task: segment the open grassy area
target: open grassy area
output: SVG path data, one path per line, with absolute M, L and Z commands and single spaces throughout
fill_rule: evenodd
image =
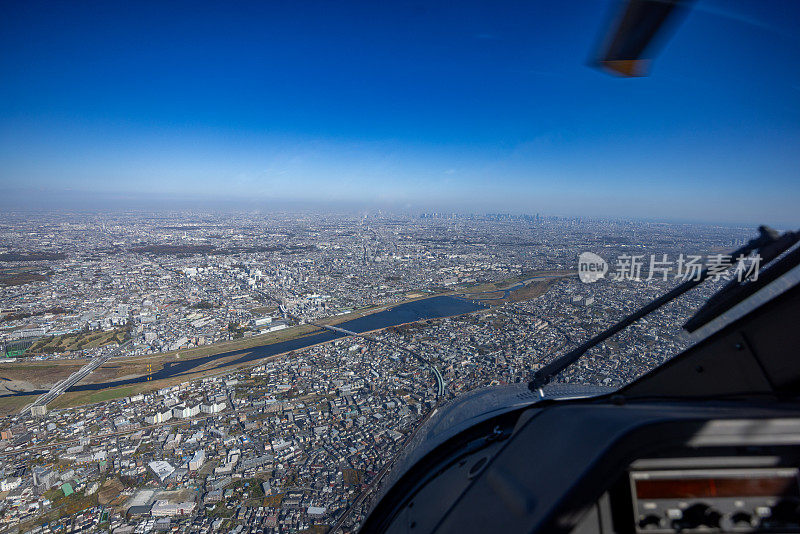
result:
M 23 285 L 40 281 L 47 281 L 52 273 L 49 268 L 45 267 L 31 266 L 19 266 L 11 268 L 0 268 L 0 286 L 16 286 Z
M 112 361 L 124 363 L 131 361 L 139 362 L 144 361 L 153 364 L 157 362 L 164 363 L 178 359 L 185 360 L 220 354 L 226 352 L 252 348 L 306 336 L 321 332 L 320 328 L 313 325 L 306 324 L 289 327 L 285 329 L 249 337 L 186 349 L 180 349 L 151 355 L 116 358 Z
M 139 384 L 93 391 L 67 392 L 48 406 L 51 409 L 55 409 L 86 404 L 98 403 L 110 400 L 134 395 L 140 392 Z
M 97 494 L 86 496 L 81 493 L 73 493 L 66 497 L 61 489 L 51 489 L 45 494 L 51 501 L 53 507 L 61 509 L 61 515 L 73 515 L 83 510 L 97 505 Z
M 518 302 L 535 298 L 543 294 L 548 290 L 550 286 L 558 280 L 556 277 L 552 279 L 532 282 L 517 290 L 510 292 L 508 299 L 509 302 Z
M 82 359 L 72 360 L 28 361 L 3 364 L 0 368 L 0 378 L 6 379 L 0 382 L 0 394 L 13 390 L 18 391 L 24 391 L 48 389 L 57 382 L 66 378 L 86 364 L 88 360 Z M 137 361 L 129 361 L 122 363 L 112 360 L 105 365 L 100 367 L 81 383 L 92 383 L 105 382 L 144 375 L 148 372 L 147 362 Z M 2 396 L 0 402 L 0 412 L 5 411 L 5 404 L 9 402 L 12 397 Z M 162 367 L 158 365 L 152 365 L 152 371 L 157 371 Z
M 96 383 L 117 380 L 123 377 L 141 376 L 147 373 L 149 364 L 151 372 L 157 372 L 167 363 L 182 360 L 188 360 L 266 345 L 318 333 L 321 329 L 312 325 L 301 325 L 257 336 L 192 348 L 144 356 L 135 356 L 114 358 L 96 370 L 81 383 Z M 46 388 L 67 377 L 88 363 L 89 359 L 77 358 L 39 361 L 25 360 L 0 364 L 0 377 L 9 381 L 19 381 L 28 382 L 36 389 Z M 225 360 L 215 360 L 219 363 Z
M 4 415 L 13 413 L 17 413 L 28 404 L 32 403 L 39 395 L 26 395 L 24 396 L 8 396 L 0 397 L 0 415 Z
M 406 298 L 399 302 L 390 304 L 365 307 L 346 314 L 332 316 L 318 320 L 316 323 L 328 325 L 335 325 L 372 314 L 393 308 L 397 306 L 411 302 L 436 296 L 451 295 L 452 291 L 432 293 L 413 292 L 406 294 Z
M 41 525 L 65 516 L 74 515 L 88 508 L 97 506 L 97 495 L 86 496 L 81 493 L 74 493 L 65 497 L 59 486 L 45 492 L 45 497 L 51 500 L 52 508 L 48 513 L 39 516 L 33 521 L 25 523 L 19 525 L 19 532 L 27 532 L 36 526 Z
M 268 507 L 279 508 L 285 494 L 280 494 L 272 494 L 265 497 L 263 501 L 263 506 Z
M 124 490 L 124 486 L 118 478 L 114 477 L 105 481 L 97 492 L 98 504 L 105 505 L 113 501 Z
M 482 284 L 464 289 L 460 294 L 465 297 L 492 306 L 498 306 L 512 302 L 519 302 L 532 299 L 544 294 L 554 283 L 563 278 L 576 275 L 574 271 L 533 271 L 519 276 L 486 284 Z M 524 281 L 529 281 L 524 286 L 514 290 L 505 297 L 505 290 Z M 539 278 L 534 280 L 531 278 Z
M 393 304 L 389 305 L 372 306 L 364 308 L 345 314 L 331 316 L 315 321 L 320 324 L 335 325 L 385 310 L 397 305 Z
M 169 363 L 219 355 L 227 352 L 240 351 L 320 333 L 322 329 L 313 325 L 298 325 L 274 332 L 210 345 L 172 351 L 151 355 L 114 358 L 94 372 L 81 383 L 101 383 L 142 376 L 149 372 L 156 373 Z M 71 391 L 64 394 L 50 405 L 51 409 L 65 408 L 106 401 L 151 391 L 206 377 L 232 373 L 238 369 L 258 365 L 261 361 L 284 357 L 280 354 L 228 367 L 224 364 L 241 356 L 240 354 L 215 359 L 185 374 L 167 379 L 147 381 L 135 384 L 95 391 Z M 39 389 L 43 389 L 68 376 L 87 363 L 85 359 L 36 361 L 27 361 L 4 364 L 0 369 L 0 377 L 20 381 L 28 381 Z M 375 306 L 358 310 L 349 314 L 331 317 L 321 320 L 326 324 L 337 324 L 396 306 L 402 303 Z M 510 300 L 523 300 L 542 293 L 552 281 L 535 281 L 512 293 Z M 0 397 L 0 413 L 11 413 L 36 399 L 36 395 L 13 397 Z M 472 287 L 459 293 L 468 296 L 471 292 L 492 291 L 497 293 L 483 296 L 503 296 L 498 288 L 516 283 L 516 278 Z M 449 290 L 432 295 L 421 292 L 410 293 L 404 303 L 433 296 L 457 294 Z M 539 273 L 525 273 L 525 279 L 540 275 L 556 274 L 552 271 L 543 271 Z
M 224 519 L 229 518 L 234 514 L 234 509 L 230 509 L 226 507 L 224 502 L 218 502 L 211 510 L 207 512 L 207 516 L 214 518 L 222 518 Z
M 504 289 L 522 281 L 537 277 L 564 277 L 577 275 L 577 271 L 573 270 L 541 270 L 525 271 L 520 275 L 504 280 L 501 282 L 496 282 L 497 287 L 500 289 Z
M 73 407 L 116 399 L 166 388 L 190 381 L 212 376 L 227 375 L 244 368 L 252 367 L 266 361 L 284 357 L 286 353 L 281 353 L 261 359 L 247 362 L 237 365 L 225 366 L 220 369 L 214 368 L 227 360 L 225 359 L 218 359 L 198 368 L 193 372 L 165 379 L 142 382 L 125 386 L 104 389 L 96 391 L 69 391 L 63 394 L 49 405 L 49 409 L 57 409 Z M 36 396 L 30 396 L 28 403 L 33 401 Z M 231 356 L 231 360 L 239 356 Z M 4 411 L 0 404 L 0 412 Z
M 290 340 L 319 333 L 323 329 L 309 324 L 291 326 L 278 331 L 187 349 L 180 349 L 156 354 L 114 358 L 90 375 L 84 383 L 104 382 L 128 375 L 137 374 L 144 374 L 146 365 L 150 364 L 154 372 L 168 362 L 213 356 L 226 352 L 242 350 Z M 81 368 L 88 360 L 80 359 L 41 361 L 23 361 L 5 364 L 0 369 L 0 376 L 8 379 L 29 381 L 35 385 L 53 384 Z M 402 303 L 432 296 L 416 292 L 413 297 L 396 304 L 367 307 L 348 314 L 329 317 L 318 321 L 324 324 L 334 325 L 390 308 Z M 75 342 L 77 334 L 68 334 L 60 341 L 48 338 L 40 340 L 41 346 L 62 346 L 66 343 Z M 90 333 L 105 337 L 92 339 L 93 343 L 113 342 L 112 338 L 118 338 L 122 329 L 109 332 Z
M 504 297 L 505 293 L 504 291 L 487 291 L 489 292 L 471 293 L 465 293 L 465 295 L 472 299 L 477 300 L 492 300 L 499 299 Z
M 0 377 L 12 380 L 17 380 L 28 381 L 35 385 L 48 384 L 52 384 L 68 376 L 83 367 L 87 361 L 82 359 L 76 359 L 74 360 L 30 361 L 19 361 L 11 363 L 3 363 L 0 367 Z
M 49 405 L 49 409 L 60 409 L 107 401 L 152 391 L 209 376 L 228 374 L 241 368 L 257 365 L 257 360 L 234 366 L 228 366 L 218 370 L 219 365 L 238 358 L 241 354 L 217 359 L 195 368 L 191 373 L 160 380 L 147 381 L 129 385 L 93 391 L 68 391 Z M 268 344 L 267 342 L 243 343 L 256 338 L 197 348 L 156 355 L 114 359 L 99 368 L 81 383 L 101 383 L 125 377 L 145 376 L 149 364 L 153 373 L 157 372 L 169 361 L 199 358 L 220 353 Z M 38 377 L 47 377 L 47 383 L 51 384 L 68 376 L 85 364 L 87 360 L 68 360 L 64 361 L 29 362 L 6 364 L 0 369 L 0 376 L 17 379 L 24 377 L 33 381 Z M 0 414 L 14 413 L 35 400 L 39 394 L 11 396 L 0 397 Z M 285 334 L 286 330 L 260 336 L 273 343 L 283 340 L 319 332 L 319 328 L 312 325 L 302 325 L 295 328 L 294 336 Z M 283 353 L 266 358 L 269 359 L 283 357 Z
M 354 485 L 360 485 L 365 483 L 365 474 L 363 470 L 350 468 L 346 468 L 342 470 L 344 482 L 345 484 Z
M 492 282 L 469 286 L 460 286 L 455 292 L 470 298 L 479 293 L 488 293 L 507 289 L 523 281 L 539 277 L 551 277 L 556 280 L 562 277 L 575 276 L 577 271 L 571 270 L 536 270 L 534 271 L 527 271 L 519 275 L 504 279 Z M 483 298 L 488 298 L 484 294 Z
M 47 354 L 71 352 L 84 349 L 90 349 L 100 347 L 112 343 L 122 344 L 129 337 L 129 328 L 125 327 L 107 331 L 86 331 L 76 332 L 55 336 L 46 336 L 36 341 L 27 351 L 28 354 L 35 354 L 40 353 Z
M 307 529 L 300 532 L 303 534 L 324 534 L 328 532 L 330 525 L 326 524 L 314 524 Z
M 48 409 L 59 409 L 68 408 L 112 400 L 149 392 L 172 386 L 195 379 L 203 377 L 202 375 L 188 377 L 176 377 L 169 379 L 143 382 L 126 386 L 116 387 L 93 391 L 69 391 L 63 394 L 57 399 L 48 405 Z M 226 369 L 223 373 L 230 373 L 234 369 Z

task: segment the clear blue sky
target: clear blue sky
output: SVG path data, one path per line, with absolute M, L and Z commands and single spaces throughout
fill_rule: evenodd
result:
M 0 190 L 6 206 L 33 198 L 77 200 L 110 205 L 127 200 L 223 200 L 268 206 L 272 201 L 346 202 L 416 208 L 637 217 L 800 225 L 800 2 L 700 0 L 655 61 L 651 77 L 618 79 L 586 67 L 612 4 L 597 0 L 461 3 L 349 2 L 229 2 L 106 2 L 3 2 L 0 11 Z

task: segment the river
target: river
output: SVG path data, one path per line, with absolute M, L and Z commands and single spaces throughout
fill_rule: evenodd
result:
M 205 369 L 204 372 L 230 367 L 337 339 L 345 336 L 345 334 L 326 330 L 320 333 L 276 343 L 226 352 L 209 356 L 165 363 L 165 367 L 150 375 L 99 383 L 77 384 L 67 391 L 88 391 L 129 385 L 144 382 L 150 377 L 153 381 L 192 374 L 198 367 L 206 365 L 216 360 L 234 357 L 230 360 Z M 338 324 L 340 328 L 360 333 L 417 321 L 458 315 L 473 312 L 488 307 L 475 301 L 453 296 L 436 296 L 400 304 L 391 308 Z M 42 395 L 46 390 L 18 392 L 14 395 Z M 112 360 L 104 365 L 114 365 Z

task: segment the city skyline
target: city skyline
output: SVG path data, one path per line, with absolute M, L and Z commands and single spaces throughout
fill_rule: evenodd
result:
M 649 78 L 617 79 L 586 66 L 613 4 L 587 1 L 567 10 L 548 4 L 508 4 L 501 9 L 466 3 L 456 11 L 441 7 L 353 5 L 345 7 L 249 5 L 236 13 L 214 7 L 93 5 L 42 8 L 34 3 L 8 7 L 0 71 L 6 83 L 0 90 L 0 151 L 3 206 L 63 206 L 225 203 L 259 207 L 293 203 L 393 207 L 405 210 L 499 212 L 796 226 L 800 119 L 797 37 L 791 33 L 799 11 L 795 3 L 748 3 L 699 2 L 656 60 Z
M 235 534 L 395 532 L 800 532 L 800 369 L 795 359 L 800 288 L 800 98 L 800 2 L 787 0 L 577 0 L 573 2 L 258 2 L 31 2 L 0 6 L 0 534 L 69 532 Z
M 716 250 L 732 251 L 754 235 L 753 228 L 537 217 L 479 216 L 338 215 L 330 213 L 6 213 L 0 232 L 0 294 L 0 530 L 56 532 L 62 529 L 123 533 L 170 529 L 179 532 L 355 531 L 401 464 L 399 454 L 412 447 L 424 424 L 451 403 L 488 391 L 527 393 L 530 374 L 592 332 L 600 331 L 677 284 L 682 273 L 654 277 L 648 259 L 699 253 L 710 266 Z M 680 326 L 728 280 L 711 280 L 629 328 L 561 374 L 557 385 L 604 391 L 628 384 L 693 343 Z M 579 253 L 593 249 L 610 261 L 609 273 L 624 272 L 615 260 L 633 252 L 643 259 L 642 278 L 607 276 L 588 285 L 575 272 Z

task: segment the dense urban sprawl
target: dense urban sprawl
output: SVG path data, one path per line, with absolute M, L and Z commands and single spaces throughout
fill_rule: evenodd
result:
M 184 214 L 135 214 L 11 215 L 0 224 L 0 344 L 3 348 L 1 405 L 28 393 L 31 402 L 55 384 L 13 375 L 21 366 L 88 362 L 123 348 L 127 360 L 195 349 L 282 332 L 289 336 L 305 325 L 357 312 L 367 313 L 436 295 L 470 303 L 472 311 L 451 316 L 413 318 L 371 333 L 371 338 L 343 337 L 230 367 L 167 384 L 142 377 L 137 390 L 78 407 L 6 409 L 0 423 L 0 531 L 50 532 L 100 529 L 115 532 L 294 532 L 356 529 L 368 511 L 377 488 L 396 456 L 435 407 L 480 387 L 528 381 L 532 371 L 677 284 L 673 270 L 652 277 L 649 259 L 731 251 L 754 233 L 744 228 L 530 216 L 426 214 L 422 215 Z M 713 284 L 696 289 L 592 350 L 557 380 L 617 387 L 631 381 L 692 343 L 680 326 L 715 289 Z M 617 257 L 642 256 L 644 264 L 640 280 L 605 278 L 587 285 L 575 275 L 579 253 L 596 252 L 614 269 Z M 431 368 L 439 371 L 446 387 L 439 392 Z

